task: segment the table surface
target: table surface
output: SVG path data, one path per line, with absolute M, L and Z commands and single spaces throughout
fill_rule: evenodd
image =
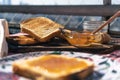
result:
M 2 58 L 1 60 L 0 58 L 0 80 L 21 80 L 21 79 L 22 78 L 12 73 L 12 67 L 11 65 L 13 61 L 26 57 L 29 57 L 38 55 L 48 53 L 52 52 L 50 53 L 52 53 L 71 56 L 74 57 L 82 58 L 92 60 L 94 62 L 95 66 L 93 74 L 92 74 L 84 80 L 119 80 L 120 78 L 120 68 L 119 70 L 120 64 L 120 45 L 117 44 L 113 47 L 109 49 L 92 49 L 76 48 L 72 46 L 69 46 L 68 44 L 64 46 L 63 44 L 61 47 L 56 47 L 55 44 L 52 44 L 52 48 L 51 46 L 46 46 L 48 47 L 44 46 L 45 47 L 37 46 L 38 47 L 34 46 L 12 46 L 14 45 L 10 46 L 9 44 L 9 47 L 13 47 L 9 52 L 7 56 Z M 28 80 L 23 78 L 22 80 Z M 115 42 L 116 44 L 116 40 L 115 38 Z M 65 47 L 68 46 L 67 48 Z M 118 42 L 120 42 L 119 40 Z M 114 44 L 114 41 L 113 42 Z
M 46 53 L 52 53 L 64 55 L 80 58 L 89 59 L 87 60 L 92 60 L 94 62 L 95 66 L 93 74 L 92 74 L 84 80 L 119 80 L 120 78 L 120 67 L 119 69 L 120 65 L 120 50 L 114 50 L 114 51 L 108 54 L 98 54 L 86 53 L 82 52 L 66 51 L 47 51 L 35 52 L 31 52 L 24 54 L 26 53 L 20 53 L 13 55 L 8 56 L 3 58 L 4 59 L 0 59 L 0 80 L 21 80 L 21 78 L 22 77 L 20 77 L 16 75 L 11 72 L 11 63 L 9 62 L 13 62 L 12 61 L 20 59 L 24 57 L 26 57 L 24 58 L 34 56 L 38 55 L 36 56 Z M 29 79 L 25 79 L 23 77 L 22 80 L 27 80 Z

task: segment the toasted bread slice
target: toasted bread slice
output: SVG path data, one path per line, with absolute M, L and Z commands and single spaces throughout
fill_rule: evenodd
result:
M 65 28 L 63 26 L 55 22 L 50 19 L 43 17 L 35 17 L 37 18 L 32 18 L 25 20 L 20 23 L 21 31 L 30 35 L 34 38 L 41 42 L 45 42 L 50 40 L 52 37 L 57 36 L 61 33 L 60 32 L 59 28 Z
M 10 43 L 16 45 L 30 45 L 34 44 L 39 43 L 36 39 L 25 33 L 15 33 L 17 34 L 12 34 L 10 35 L 6 38 L 8 43 Z
M 83 79 L 91 73 L 93 72 L 94 65 L 93 62 L 90 61 L 85 59 L 77 58 L 70 57 L 61 55 L 44 55 L 42 56 L 31 58 L 24 60 L 19 60 L 14 62 L 12 66 L 13 66 L 13 72 L 19 75 L 26 77 L 31 78 L 35 80 L 73 80 L 77 78 L 78 79 Z
M 95 42 L 100 43 L 104 43 L 102 44 L 106 43 L 109 43 L 111 39 L 111 36 L 109 34 L 105 33 L 99 33 L 95 35 Z

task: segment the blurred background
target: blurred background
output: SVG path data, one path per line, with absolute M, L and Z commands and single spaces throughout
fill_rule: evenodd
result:
M 0 0 L 0 5 L 103 5 L 103 0 Z M 111 0 L 111 3 L 114 4 L 120 4 L 120 0 Z
M 9 23 L 13 23 L 18 24 L 22 21 L 29 18 L 42 16 L 47 17 L 63 25 L 67 28 L 81 30 L 79 31 L 83 30 L 83 22 L 86 21 L 102 21 L 107 19 L 103 19 L 103 16 L 97 16 L 81 15 L 72 15 L 56 14 L 50 14 L 38 13 L 34 14 L 30 13 L 22 13 L 2 12 L 0 10 L 0 18 L 4 18 L 8 20 Z M 1 8 L 3 6 L 15 6 L 13 5 L 21 6 L 25 6 L 23 5 L 28 6 L 30 5 L 35 6 L 48 6 L 46 5 L 53 6 L 62 6 L 60 5 L 66 6 L 70 5 L 71 6 L 84 5 L 82 6 L 87 5 L 85 6 L 90 5 L 120 5 L 120 0 L 0 0 L 0 4 Z M 110 30 L 113 31 L 118 31 L 119 33 L 120 29 L 120 19 L 119 17 L 115 19 L 110 25 Z M 12 32 L 14 32 L 13 30 Z

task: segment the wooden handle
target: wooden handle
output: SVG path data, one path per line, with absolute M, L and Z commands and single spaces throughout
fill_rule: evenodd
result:
M 107 21 L 101 25 L 96 29 L 91 33 L 94 34 L 99 31 L 103 28 L 108 24 L 114 20 L 114 19 L 120 15 L 120 11 L 117 12 L 109 19 Z

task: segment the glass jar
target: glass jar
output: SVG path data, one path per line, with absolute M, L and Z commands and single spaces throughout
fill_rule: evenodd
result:
M 91 35 L 91 33 L 87 33 L 86 31 L 86 33 L 74 31 L 70 31 L 72 32 L 66 35 L 68 37 L 65 37 L 70 44 L 74 46 L 80 47 L 81 46 L 88 46 L 95 41 L 94 36 L 96 35 Z

